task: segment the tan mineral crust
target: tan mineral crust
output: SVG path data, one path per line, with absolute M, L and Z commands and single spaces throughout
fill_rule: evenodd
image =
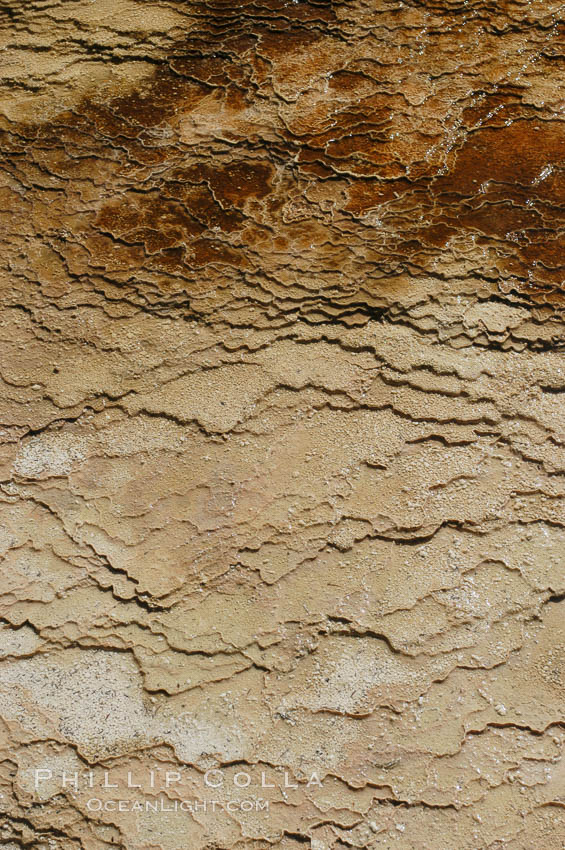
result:
M 1 88 L 0 556 L 0 849 L 50 850 L 563 850 L 565 838 L 565 11 L 553 0 L 9 0 L 0 6 Z

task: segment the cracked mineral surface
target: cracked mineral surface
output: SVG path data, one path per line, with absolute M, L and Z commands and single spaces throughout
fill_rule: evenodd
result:
M 555 0 L 7 0 L 1 7 L 1 323 L 0 846 L 6 850 L 560 850 L 565 849 L 565 12 Z

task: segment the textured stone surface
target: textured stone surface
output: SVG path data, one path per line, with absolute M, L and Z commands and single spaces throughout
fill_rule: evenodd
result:
M 565 569 L 565 343 L 563 269 L 565 262 L 565 26 L 557 2 L 252 0 L 199 2 L 123 0 L 14 0 L 1 7 L 1 410 L 0 766 L 0 846 L 46 850 L 299 850 L 558 850 L 565 847 Z

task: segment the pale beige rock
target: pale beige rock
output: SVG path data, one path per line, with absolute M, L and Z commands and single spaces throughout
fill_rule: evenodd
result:
M 0 846 L 44 850 L 347 850 L 564 850 L 564 802 L 565 372 L 563 309 L 563 13 L 556 2 L 427 4 L 264 0 L 32 1 L 0 9 L 1 236 L 0 395 Z

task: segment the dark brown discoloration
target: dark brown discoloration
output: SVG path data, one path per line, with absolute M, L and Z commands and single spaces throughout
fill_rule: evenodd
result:
M 121 268 L 120 254 L 166 291 L 201 291 L 206 281 L 193 279 L 191 269 L 210 271 L 210 286 L 230 287 L 230 267 L 279 277 L 280 252 L 306 251 L 312 272 L 320 274 L 325 266 L 368 284 L 374 293 L 373 262 L 383 269 L 431 269 L 447 260 L 468 237 L 473 239 L 475 256 L 465 248 L 467 268 L 490 288 L 496 280 L 533 300 L 561 291 L 562 243 L 548 231 L 559 223 L 565 190 L 562 174 L 563 124 L 554 118 L 543 120 L 520 102 L 525 89 L 515 85 L 463 102 L 456 144 L 446 148 L 439 122 L 427 118 L 431 82 L 413 58 L 414 69 L 403 69 L 396 93 L 379 64 L 363 57 L 355 44 L 343 45 L 331 29 L 338 13 L 327 4 L 278 3 L 233 10 L 221 3 L 205 7 L 185 44 L 177 44 L 136 91 L 109 97 L 91 96 L 49 122 L 9 132 L 13 140 L 26 136 L 39 166 L 66 180 L 94 181 L 74 239 L 88 248 L 91 268 Z M 269 88 L 299 84 L 302 77 L 306 86 L 289 102 L 268 100 Z M 324 208 L 306 200 L 322 190 L 328 197 Z M 204 32 L 214 32 L 214 44 L 206 46 Z M 300 274 L 305 266 L 297 259 L 289 264 Z M 89 159 L 74 157 L 77 149 L 88 150 Z M 357 245 L 362 246 L 368 263 L 362 266 Z M 247 134 L 253 138 L 253 150 L 247 150 Z M 262 261 L 257 263 L 256 246 L 261 245 Z M 302 224 L 297 231 L 292 221 L 297 215 Z M 366 221 L 380 221 L 375 230 Z M 334 249 L 348 234 L 341 250 Z M 136 180 L 134 194 L 127 186 Z

